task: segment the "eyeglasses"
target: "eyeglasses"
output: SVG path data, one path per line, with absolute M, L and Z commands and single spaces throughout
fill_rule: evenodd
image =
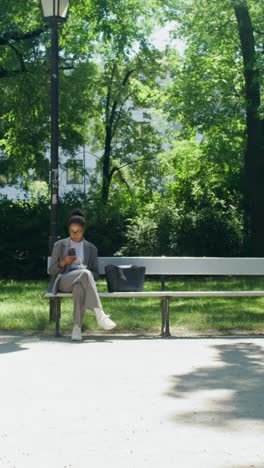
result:
M 72 229 L 69 230 L 70 234 L 83 234 L 84 231 L 80 230 L 70 230 Z

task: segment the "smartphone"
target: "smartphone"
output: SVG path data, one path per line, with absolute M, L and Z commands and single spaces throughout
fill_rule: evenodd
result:
M 74 248 L 69 248 L 68 251 L 68 255 L 71 256 L 76 256 L 76 249 Z

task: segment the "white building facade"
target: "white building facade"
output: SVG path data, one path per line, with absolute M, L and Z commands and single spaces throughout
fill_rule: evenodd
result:
M 95 176 L 97 163 L 100 159 L 103 153 L 102 151 L 93 152 L 92 148 L 88 146 L 78 147 L 74 155 L 70 155 L 60 149 L 59 152 L 59 196 L 62 197 L 67 193 L 77 191 L 86 194 L 91 176 Z M 23 178 L 19 178 L 15 184 L 11 181 L 8 181 L 6 177 L 1 179 L 1 172 L 0 174 L 0 195 L 5 196 L 10 199 L 14 200 L 19 199 L 23 200 L 30 198 L 33 192 L 23 189 Z M 146 117 L 149 113 L 149 109 L 134 110 L 132 117 L 134 121 L 138 123 L 140 133 L 143 134 L 147 124 L 159 129 L 160 133 L 163 133 L 160 123 L 162 120 L 156 116 L 151 119 Z M 31 182 L 34 186 L 34 176 L 33 171 L 29 172 L 27 182 Z M 168 143 L 164 140 L 163 149 L 165 152 L 169 147 Z M 1 159 L 5 158 L 4 153 L 0 154 L 0 170 L 1 168 Z M 50 160 L 50 153 L 48 150 L 45 157 Z M 44 187 L 40 185 L 42 191 Z M 35 191 L 39 189 L 35 187 Z

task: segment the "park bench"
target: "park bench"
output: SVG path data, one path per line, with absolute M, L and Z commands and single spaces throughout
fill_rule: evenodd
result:
M 160 277 L 161 281 L 161 289 L 157 291 L 127 292 L 99 292 L 100 298 L 134 298 L 151 297 L 160 299 L 161 303 L 161 336 L 166 337 L 171 336 L 170 331 L 170 315 L 169 307 L 171 298 L 196 297 L 249 297 L 264 296 L 264 290 L 238 291 L 166 291 L 166 277 L 187 275 L 192 276 L 264 276 L 264 258 L 204 257 L 163 257 L 99 257 L 99 271 L 100 275 L 105 275 L 105 265 L 125 265 L 146 266 L 146 275 Z M 61 293 L 53 294 L 46 292 L 45 297 L 53 301 L 54 319 L 56 323 L 56 336 L 60 336 L 60 303 L 62 298 L 72 297 L 72 293 Z M 50 256 L 47 262 L 49 266 Z

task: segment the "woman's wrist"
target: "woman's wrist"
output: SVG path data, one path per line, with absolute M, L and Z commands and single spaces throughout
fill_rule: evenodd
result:
M 64 260 L 61 260 L 59 263 L 59 267 L 63 269 L 65 268 L 65 264 Z

